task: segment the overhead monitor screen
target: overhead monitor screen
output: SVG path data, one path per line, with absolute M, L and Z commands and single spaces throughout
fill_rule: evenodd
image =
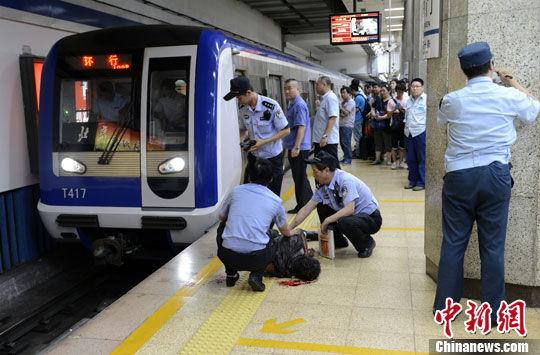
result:
M 335 15 L 330 15 L 330 41 L 332 45 L 357 44 L 363 44 L 381 41 L 380 39 L 379 12 L 369 12 L 365 13 L 358 13 Z

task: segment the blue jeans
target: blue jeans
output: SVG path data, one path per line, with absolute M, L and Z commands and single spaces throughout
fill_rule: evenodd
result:
M 511 178 L 508 165 L 498 162 L 494 162 L 489 165 L 453 171 L 445 174 L 442 193 L 442 224 L 443 238 L 440 256 L 437 287 L 434 308 L 441 311 L 445 306 L 445 298 L 450 297 L 457 303 L 463 295 L 464 257 L 475 220 L 477 224 L 478 237 L 481 265 L 481 276 L 482 302 L 488 302 L 495 313 L 505 297 L 504 266 L 504 250 L 508 218 L 508 213 L 511 191 Z
M 344 161 L 349 162 L 353 161 L 352 160 L 352 155 L 351 140 L 353 127 L 339 127 L 340 141 L 340 146 L 344 153 Z
M 412 186 L 418 186 L 425 187 L 425 167 L 426 145 L 426 132 L 424 131 L 420 135 L 413 137 L 409 132 L 409 136 L 405 140 L 405 144 L 407 151 L 407 161 L 409 172 L 408 176 L 409 184 Z

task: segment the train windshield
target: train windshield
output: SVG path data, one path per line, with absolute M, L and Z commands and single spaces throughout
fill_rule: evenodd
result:
M 140 151 L 140 135 L 139 128 L 135 125 L 131 99 L 132 95 L 132 76 L 120 76 L 108 77 L 87 77 L 83 79 L 65 78 L 61 82 L 58 143 L 61 151 L 103 151 L 111 148 L 114 142 L 114 151 Z

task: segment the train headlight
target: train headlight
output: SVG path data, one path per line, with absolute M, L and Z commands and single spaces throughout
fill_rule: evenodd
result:
M 72 173 L 80 174 L 84 174 L 86 171 L 86 167 L 84 164 L 77 161 L 71 158 L 63 158 L 61 162 L 61 167 L 64 171 Z
M 183 158 L 179 157 L 175 157 L 165 161 L 159 165 L 158 169 L 161 174 L 167 174 L 178 173 L 182 171 L 185 167 L 185 162 Z

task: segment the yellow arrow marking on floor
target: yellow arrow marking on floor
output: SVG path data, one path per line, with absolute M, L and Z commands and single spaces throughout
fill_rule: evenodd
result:
M 284 322 L 278 323 L 277 324 L 276 319 L 265 320 L 263 327 L 259 331 L 265 333 L 284 334 L 290 334 L 296 332 L 296 330 L 290 329 L 285 329 L 305 322 L 306 321 L 302 318 L 292 320 Z

